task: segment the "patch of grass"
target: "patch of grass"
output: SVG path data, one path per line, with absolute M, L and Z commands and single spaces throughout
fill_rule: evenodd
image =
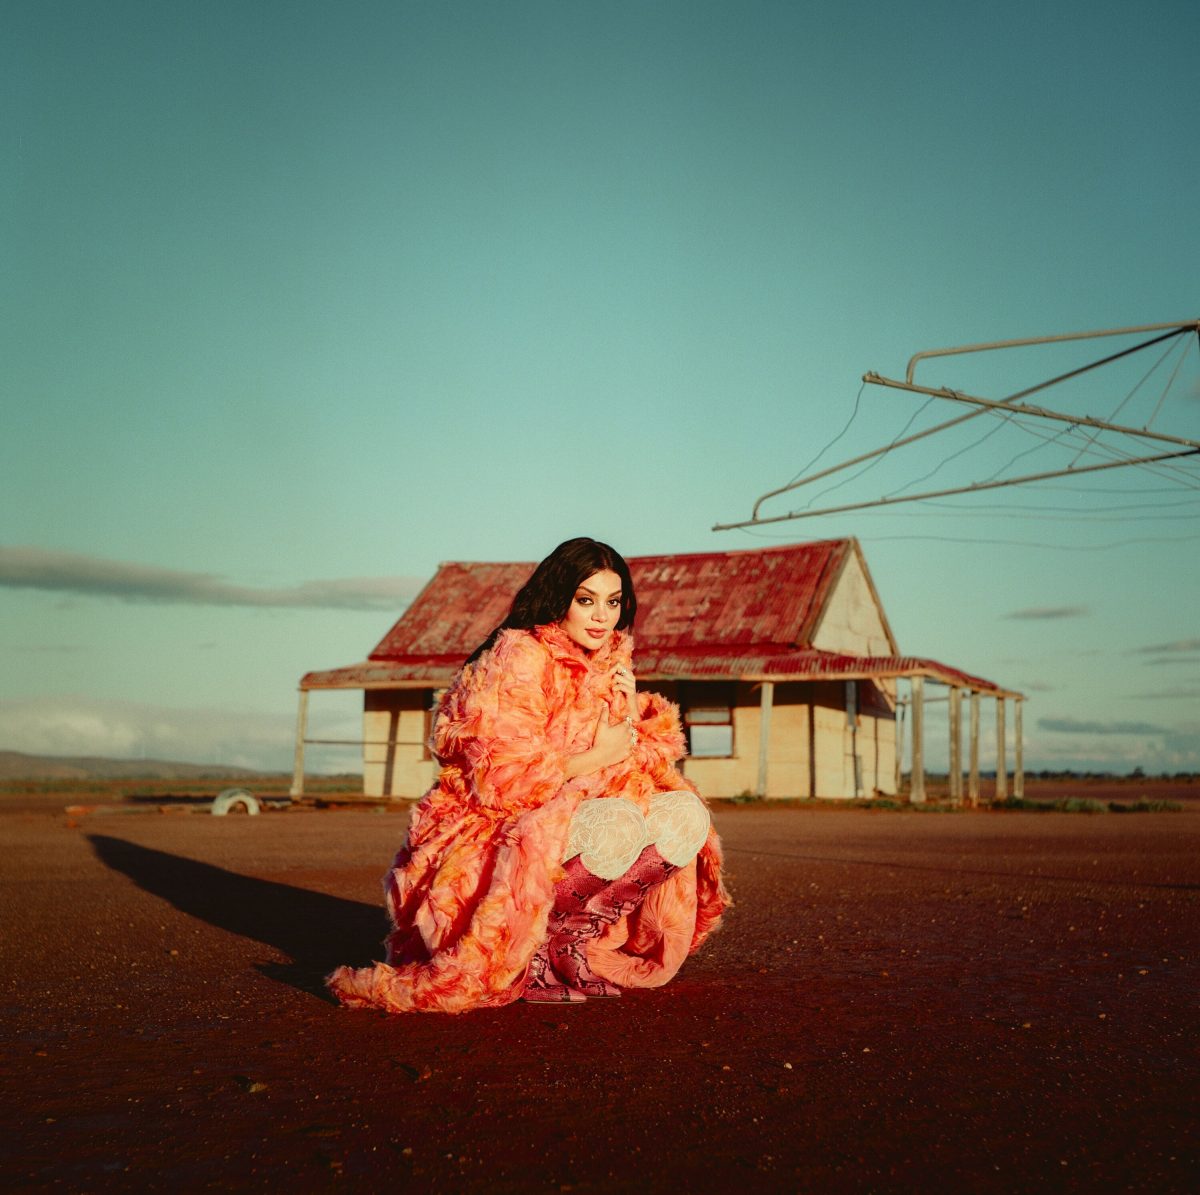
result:
M 1051 801 L 1038 801 L 1022 798 L 1010 797 L 993 805 L 992 809 L 1035 812 L 1059 812 L 1092 814 L 1108 812 L 1121 813 L 1140 812 L 1144 813 L 1181 812 L 1185 809 L 1180 803 L 1163 800 L 1152 800 L 1144 796 L 1134 803 L 1105 802 L 1091 798 L 1066 797 Z
M 739 793 L 723 800 L 730 804 L 745 804 L 753 802 L 760 802 L 765 799 L 748 789 L 744 789 Z
M 718 806 L 747 805 L 770 809 L 791 808 L 814 810 L 871 810 L 936 814 L 971 812 L 973 807 L 965 804 L 952 804 L 945 800 L 935 799 L 914 805 L 904 796 L 880 796 L 842 799 L 808 798 L 763 798 L 747 789 L 731 797 L 711 798 Z M 985 810 L 1041 813 L 1054 812 L 1086 814 L 1142 812 L 1149 813 L 1185 811 L 1185 806 L 1177 802 L 1151 799 L 1145 796 L 1133 803 L 1105 802 L 1094 798 L 1070 796 L 1044 800 L 1008 796 L 1004 801 L 990 803 L 985 800 L 978 808 Z
M 1032 812 L 1100 813 L 1107 811 L 1104 803 L 1086 798 L 1066 797 L 1050 801 L 1042 801 L 1010 796 L 1003 801 L 993 803 L 991 808 L 998 810 Z
M 1184 807 L 1181 803 L 1164 800 L 1153 800 L 1143 796 L 1133 803 L 1129 804 L 1117 802 L 1109 802 L 1108 809 L 1115 813 L 1142 812 L 1142 813 L 1183 812 Z
M 1089 798 L 1068 797 L 1054 803 L 1054 808 L 1058 811 L 1072 813 L 1086 813 L 1090 814 L 1107 812 L 1108 806 L 1103 802 Z

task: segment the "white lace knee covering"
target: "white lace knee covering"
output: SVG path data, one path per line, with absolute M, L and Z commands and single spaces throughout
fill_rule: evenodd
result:
M 710 825 L 710 815 L 704 804 L 691 791 L 682 790 L 656 794 L 651 798 L 649 811 L 645 818 L 648 836 L 666 861 L 680 867 L 686 866 L 697 854 L 706 841 Z
M 588 800 L 581 803 L 572 818 L 564 860 L 580 854 L 583 865 L 593 874 L 605 879 L 616 879 L 628 870 L 646 846 L 653 843 L 666 861 L 681 867 L 687 865 L 702 847 L 707 837 L 710 821 L 707 809 L 696 796 L 686 790 L 655 794 L 651 799 L 649 812 L 645 817 L 633 802 L 625 798 L 605 798 Z
M 648 842 L 645 819 L 637 806 L 627 798 L 602 798 L 582 801 L 572 818 L 564 861 L 579 853 L 583 865 L 593 874 L 605 879 L 616 879 L 629 869 Z

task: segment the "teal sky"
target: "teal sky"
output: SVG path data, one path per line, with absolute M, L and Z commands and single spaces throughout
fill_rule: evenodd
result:
M 867 369 L 898 377 L 917 349 L 1200 317 L 1199 159 L 1193 143 L 1200 8 L 1190 0 L 1138 3 L 454 3 L 12 3 L 0 43 L 3 427 L 0 443 L 0 748 L 64 754 L 152 755 L 277 767 L 288 763 L 298 676 L 361 659 L 442 559 L 537 559 L 569 535 L 591 534 L 632 555 L 858 535 L 901 646 L 1027 692 L 1027 765 L 1200 770 L 1200 466 L 1116 470 L 1039 486 L 715 534 L 712 524 L 748 518 L 755 497 L 789 481 L 851 422 L 822 467 L 959 412 L 859 382 Z M 1079 447 L 986 417 L 896 453 L 815 504 L 850 502 L 1068 465 Z M 1200 440 L 1200 354 L 1194 337 L 1041 397 L 1047 404 Z M 928 364 L 921 377 L 994 398 L 1120 346 L 1099 342 Z M 317 732 L 357 735 L 359 695 L 314 699 Z M 805 489 L 771 506 L 779 514 L 810 500 Z M 313 759 L 319 769 L 351 762 L 331 751 Z

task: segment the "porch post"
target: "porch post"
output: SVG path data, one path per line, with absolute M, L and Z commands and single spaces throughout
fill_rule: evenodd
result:
M 293 799 L 304 796 L 304 761 L 305 747 L 304 740 L 306 735 L 308 690 L 301 689 L 299 695 L 299 699 L 294 757 L 294 773 L 290 794 Z
M 1023 731 L 1023 699 L 1018 697 L 1014 701 L 1014 763 L 1013 796 L 1019 799 L 1024 797 Z
M 996 700 L 996 764 L 995 801 L 999 802 L 1007 799 L 1007 780 L 1005 710 L 1005 697 L 997 695 Z
M 960 804 L 962 800 L 961 733 L 961 690 L 956 686 L 951 686 L 949 692 L 949 801 L 954 804 Z
M 910 680 L 912 699 L 912 754 L 910 796 L 911 803 L 918 804 L 926 802 L 923 746 L 924 718 L 924 677 L 914 675 Z
M 969 766 L 967 796 L 967 803 L 972 806 L 978 805 L 980 797 L 979 753 L 980 737 L 980 693 L 974 690 L 970 693 L 969 716 Z
M 765 798 L 767 794 L 770 722 L 773 699 L 774 681 L 762 681 L 760 695 L 760 723 L 757 794 L 761 798 Z
M 845 695 L 847 724 L 850 734 L 850 743 L 852 770 L 853 797 L 857 798 L 862 795 L 862 771 L 861 762 L 858 752 L 858 707 L 857 695 L 858 681 L 848 679 L 845 683 Z

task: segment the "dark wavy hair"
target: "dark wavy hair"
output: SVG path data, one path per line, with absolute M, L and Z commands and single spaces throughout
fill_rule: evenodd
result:
M 529 579 L 516 595 L 507 616 L 469 656 L 466 663 L 471 664 L 492 647 L 502 630 L 510 628 L 526 629 L 557 622 L 564 618 L 579 586 L 597 572 L 610 570 L 619 576 L 622 584 L 621 613 L 615 628 L 621 631 L 632 626 L 636 616 L 637 604 L 631 575 L 625 559 L 611 546 L 586 537 L 579 537 L 562 543 L 538 565 Z

